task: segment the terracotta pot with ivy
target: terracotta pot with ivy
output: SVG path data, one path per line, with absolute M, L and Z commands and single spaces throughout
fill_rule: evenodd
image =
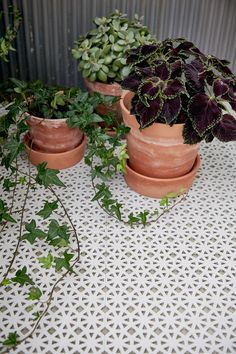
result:
M 193 181 L 194 174 L 199 166 L 198 150 L 200 141 L 211 142 L 215 137 L 224 142 L 236 140 L 236 79 L 228 66 L 229 62 L 217 58 L 211 55 L 205 55 L 192 43 L 184 39 L 170 39 L 151 45 L 143 45 L 129 52 L 127 62 L 132 68 L 127 78 L 123 81 L 122 87 L 133 92 L 127 93 L 121 103 L 125 124 L 131 128 L 127 136 L 127 144 L 129 159 L 127 169 L 126 180 L 135 189 L 143 194 L 158 196 L 168 192 L 188 189 Z M 156 186 L 148 193 L 148 185 Z
M 79 62 L 78 68 L 82 73 L 86 87 L 90 93 L 98 92 L 104 95 L 111 95 L 120 99 L 122 92 L 120 83 L 129 73 L 129 66 L 126 61 L 126 54 L 128 50 L 144 43 L 151 43 L 153 39 L 146 26 L 143 26 L 142 21 L 136 14 L 133 21 L 128 20 L 126 15 L 117 10 L 107 17 L 95 18 L 94 22 L 97 27 L 88 32 L 85 36 L 81 36 L 72 52 L 73 55 Z M 97 111 L 101 114 L 107 114 L 108 110 L 116 114 L 116 118 L 120 120 L 121 116 L 119 102 L 111 106 L 99 106 Z
M 68 125 L 68 120 L 71 116 L 71 112 L 77 107 L 77 114 L 84 115 L 88 121 L 95 120 L 93 121 L 102 120 L 94 111 L 95 107 L 101 102 L 102 98 L 100 95 L 89 97 L 88 93 L 84 92 L 77 88 L 62 88 L 51 86 L 45 86 L 39 81 L 32 82 L 28 83 L 14 79 L 11 80 L 15 86 L 14 91 L 18 94 L 15 102 L 10 106 L 9 115 L 21 114 L 28 127 L 28 131 L 25 137 L 26 147 L 30 156 L 31 162 L 36 165 L 42 162 L 46 161 L 49 168 L 61 169 L 72 166 L 80 161 L 84 154 L 86 140 L 83 131 L 78 127 L 72 127 Z

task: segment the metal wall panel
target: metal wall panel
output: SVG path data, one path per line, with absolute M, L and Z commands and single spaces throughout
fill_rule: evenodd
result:
M 93 26 L 92 19 L 96 16 L 106 15 L 117 9 L 126 13 L 131 17 L 136 13 L 144 16 L 144 22 L 158 39 L 183 36 L 196 43 L 202 51 L 231 61 L 231 68 L 236 72 L 236 42 L 235 38 L 236 28 L 236 0 L 10 0 L 2 0 L 0 5 L 6 12 L 8 3 L 16 3 L 22 12 L 23 22 L 16 43 L 17 52 L 11 54 L 9 64 L 0 63 L 0 80 L 5 79 L 10 76 L 15 76 L 25 80 L 40 79 L 46 83 L 68 85 L 78 85 L 80 78 L 77 71 L 77 64 L 71 54 L 71 49 L 75 40 L 82 34 L 86 32 Z

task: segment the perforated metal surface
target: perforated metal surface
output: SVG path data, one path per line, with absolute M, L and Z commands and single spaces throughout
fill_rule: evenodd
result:
M 236 145 L 232 143 L 226 144 L 215 142 L 210 145 L 201 145 L 202 166 L 186 201 L 164 216 L 159 222 L 148 227 L 126 227 L 110 218 L 91 200 L 93 193 L 90 182 L 89 171 L 83 162 L 76 166 L 61 173 L 62 178 L 68 188 L 59 192 L 76 224 L 82 245 L 81 263 L 76 267 L 77 275 L 70 275 L 58 285 L 50 311 L 43 320 L 33 337 L 20 345 L 14 352 L 27 354 L 34 353 L 46 354 L 53 353 L 160 353 L 211 354 L 236 353 L 236 283 L 235 279 L 236 221 Z M 1 338 L 10 332 L 26 333 L 34 323 L 32 313 L 38 310 L 37 306 L 30 312 L 23 310 L 33 302 L 25 299 L 28 291 L 26 286 L 22 288 L 15 286 L 1 292 L 0 333 Z M 17 266 L 27 265 L 34 280 L 46 294 L 59 276 L 54 271 L 42 269 L 35 259 L 50 248 L 41 241 L 32 246 L 25 241 L 21 246 L 16 261 Z M 113 181 L 113 189 L 119 200 L 125 204 L 130 211 L 156 208 L 157 201 L 137 195 L 126 186 L 121 175 Z M 17 226 L 11 227 L 2 234 L 0 245 L 0 257 L 3 271 L 16 244 Z M 32 218 L 42 205 L 47 194 L 39 188 L 31 194 L 32 198 L 27 205 L 27 217 Z M 22 162 L 22 166 L 26 166 L 26 162 Z

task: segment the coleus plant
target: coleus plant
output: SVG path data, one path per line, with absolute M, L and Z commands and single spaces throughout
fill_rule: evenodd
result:
M 131 49 L 128 53 L 127 61 L 131 66 L 131 70 L 128 76 L 122 81 L 122 87 L 135 92 L 132 100 L 131 113 L 135 115 L 141 129 L 151 125 L 156 122 L 170 125 L 184 123 L 183 135 L 185 144 L 194 144 L 204 140 L 210 143 L 215 137 L 224 142 L 236 140 L 236 78 L 230 70 L 228 61 L 219 59 L 212 55 L 204 55 L 193 43 L 181 38 L 177 39 L 169 39 L 149 45 L 142 45 L 135 49 Z

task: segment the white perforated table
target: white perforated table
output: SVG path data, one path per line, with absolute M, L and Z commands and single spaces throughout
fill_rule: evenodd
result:
M 158 354 L 177 353 L 194 354 L 198 353 L 213 354 L 236 353 L 236 178 L 236 144 L 215 142 L 201 145 L 202 166 L 186 200 L 163 217 L 159 222 L 147 227 L 127 227 L 112 219 L 91 199 L 93 195 L 88 168 L 83 162 L 61 173 L 61 177 L 68 188 L 58 190 L 67 207 L 76 225 L 82 245 L 81 261 L 76 268 L 77 275 L 70 275 L 58 285 L 49 313 L 44 318 L 32 338 L 23 343 L 13 352 L 26 354 L 87 353 L 101 354 L 120 353 L 139 354 L 143 353 Z M 2 339 L 6 334 L 15 330 L 22 335 L 28 331 L 33 324 L 32 313 L 38 310 L 24 311 L 32 303 L 24 299 L 28 289 L 14 286 L 6 292 L 1 289 L 0 335 Z M 26 242 L 22 242 L 16 264 L 20 267 L 26 264 L 38 286 L 47 294 L 58 276 L 54 270 L 42 269 L 35 259 L 50 249 L 43 241 L 39 241 L 33 246 Z M 158 201 L 140 196 L 129 189 L 120 174 L 113 182 L 114 193 L 129 211 L 135 210 L 154 209 L 158 205 Z M 16 242 L 16 226 L 11 226 L 1 237 L 0 247 L 1 273 L 5 269 Z M 42 207 L 45 196 L 43 189 L 39 188 L 30 194 L 34 197 L 27 206 L 29 220 Z M 26 162 L 22 161 L 22 166 L 26 169 Z

